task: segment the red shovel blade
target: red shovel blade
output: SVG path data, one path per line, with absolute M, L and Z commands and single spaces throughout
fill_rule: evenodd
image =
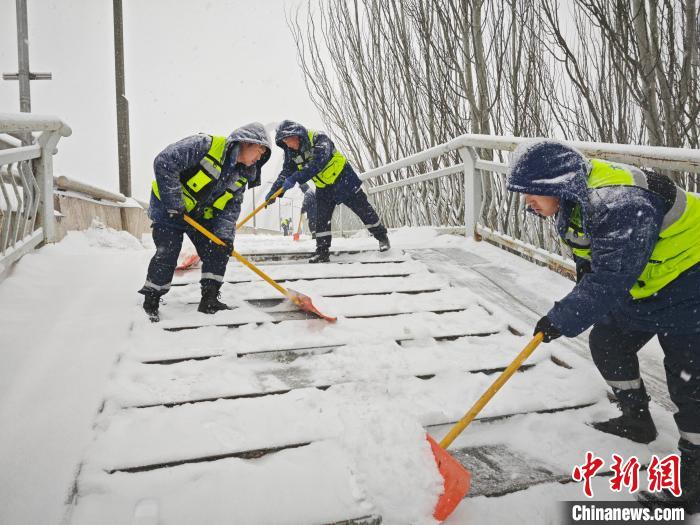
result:
M 436 442 L 431 436 L 426 434 L 426 438 L 430 444 L 433 453 L 439 470 L 444 480 L 444 490 L 437 503 L 433 515 L 436 520 L 443 521 L 452 513 L 469 491 L 471 482 L 471 474 L 461 464 Z
M 338 318 L 334 317 L 328 316 L 320 312 L 313 304 L 311 298 L 306 295 L 291 289 L 288 289 L 289 297 L 301 310 L 312 313 L 325 320 L 332 323 L 336 322 Z
M 181 264 L 176 267 L 176 270 L 180 271 L 189 269 L 200 261 L 198 254 L 190 254 L 184 258 Z
M 295 241 L 299 241 L 300 237 L 300 234 L 296 232 L 293 235 L 293 240 Z

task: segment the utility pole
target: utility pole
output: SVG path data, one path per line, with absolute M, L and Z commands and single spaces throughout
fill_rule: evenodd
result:
M 3 80 L 19 80 L 20 106 L 20 112 L 31 113 L 30 80 L 50 80 L 52 77 L 51 73 L 31 73 L 29 67 L 29 49 L 28 20 L 26 0 L 16 0 L 17 41 L 18 49 L 18 73 L 2 73 Z
M 118 146 L 119 184 L 120 192 L 126 196 L 131 197 L 130 150 L 128 101 L 125 94 L 124 59 L 123 42 L 123 25 L 122 0 L 113 0 L 114 35 L 115 61 L 116 95 Z

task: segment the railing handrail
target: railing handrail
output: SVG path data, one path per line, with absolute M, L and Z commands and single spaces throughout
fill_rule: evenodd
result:
M 66 137 L 71 135 L 72 129 L 59 118 L 54 116 L 38 115 L 28 113 L 24 114 L 10 113 L 0 113 L 0 133 L 26 133 L 31 132 L 54 131 L 58 132 L 60 136 Z
M 560 142 L 573 146 L 589 157 L 626 162 L 641 162 L 645 167 L 678 170 L 696 173 L 700 173 L 700 150 L 688 148 L 679 148 L 577 141 L 565 141 Z M 507 151 L 513 151 L 520 143 L 534 139 L 527 137 L 514 137 L 474 134 L 464 134 L 449 141 L 365 172 L 360 175 L 361 180 L 368 180 L 396 170 L 410 166 L 463 148 L 488 149 Z

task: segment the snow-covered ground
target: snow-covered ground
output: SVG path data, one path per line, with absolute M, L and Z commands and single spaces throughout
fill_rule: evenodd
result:
M 288 303 L 276 304 L 277 292 L 232 261 L 221 298 L 238 308 L 212 316 L 196 313 L 198 270 L 176 277 L 176 285 L 161 306 L 163 322 L 154 325 L 145 320 L 136 290 L 141 286 L 153 246 L 120 232 L 96 227 L 26 256 L 0 286 L 0 339 L 3 360 L 0 369 L 0 523 L 5 524 L 262 524 L 323 524 L 370 515 L 382 515 L 385 524 L 430 524 L 441 481 L 425 437 L 426 430 L 439 440 L 496 377 L 490 371 L 505 367 L 530 339 L 532 315 L 571 288 L 572 282 L 489 245 L 424 229 L 407 229 L 392 233 L 393 250 L 378 255 L 375 241 L 365 236 L 334 240 L 333 249 L 344 251 L 325 266 L 290 260 L 260 264 L 273 277 L 312 297 L 321 310 L 338 316 L 337 324 L 295 317 Z M 561 340 L 540 348 L 479 416 L 522 415 L 473 423 L 450 448 L 502 444 L 530 462 L 566 476 L 590 449 L 609 463 L 612 452 L 647 463 L 651 455 L 673 452 L 678 435 L 669 410 L 652 406 L 661 436 L 648 447 L 596 432 L 585 423 L 613 416 L 617 410 L 607 401 L 605 385 L 580 348 Z M 581 485 L 553 482 L 496 498 L 468 497 L 446 523 L 560 523 L 559 501 L 582 499 Z M 312 251 L 314 241 L 269 236 L 238 236 L 237 247 L 243 254 Z M 490 282 L 503 290 L 527 290 L 528 296 L 505 301 L 487 293 Z M 611 492 L 605 480 L 597 480 L 596 500 L 632 499 L 629 494 Z M 250 451 L 297 445 L 255 460 L 236 456 Z M 659 347 L 651 344 L 647 359 L 661 360 Z M 586 408 L 542 413 L 582 405 Z

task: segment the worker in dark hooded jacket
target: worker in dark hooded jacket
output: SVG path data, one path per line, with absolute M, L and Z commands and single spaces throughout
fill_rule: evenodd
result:
M 648 407 L 649 399 L 641 378 L 637 352 L 656 335 L 662 347 L 670 397 L 679 409 L 674 415 L 680 434 L 682 496 L 677 499 L 669 492 L 639 496 L 649 505 L 683 505 L 687 512 L 700 512 L 700 197 L 679 188 L 666 176 L 623 164 L 587 158 L 571 147 L 554 141 L 541 140 L 520 145 L 512 158 L 508 179 L 508 190 L 523 193 L 529 210 L 544 217 L 556 215 L 558 234 L 573 252 L 578 274 L 577 285 L 536 324 L 535 333 L 542 332 L 546 343 L 560 336 L 574 337 L 592 326 L 589 343 L 593 361 L 615 394 L 622 412 L 620 417 L 592 425 L 599 430 L 643 443 L 654 441 L 657 432 Z
M 390 247 L 387 231 L 361 187 L 361 182 L 347 159 L 337 150 L 329 137 L 321 132 L 307 129 L 300 124 L 286 119 L 277 127 L 275 143 L 285 151 L 283 169 L 266 197 L 268 200 L 281 187 L 286 191 L 311 179 L 316 186 L 316 253 L 309 261 L 310 263 L 329 262 L 329 252 L 332 239 L 331 222 L 333 212 L 337 204 L 343 203 L 359 217 L 373 236 L 378 240 L 380 251 L 387 251 Z
M 218 299 L 228 259 L 233 249 L 236 221 L 240 213 L 245 189 L 260 185 L 260 169 L 270 157 L 271 144 L 265 128 L 259 123 L 251 123 L 235 130 L 228 137 L 200 134 L 188 137 L 168 146 L 154 160 L 155 181 L 152 186 L 149 215 L 153 222 L 153 238 L 157 250 L 150 262 L 145 283 L 139 292 L 145 296 L 143 308 L 153 321 L 158 321 L 159 298 L 169 290 L 185 233 L 193 243 L 202 262 L 200 312 L 210 314 L 229 308 Z M 212 242 L 185 222 L 183 218 L 185 212 L 226 243 L 226 249 Z

